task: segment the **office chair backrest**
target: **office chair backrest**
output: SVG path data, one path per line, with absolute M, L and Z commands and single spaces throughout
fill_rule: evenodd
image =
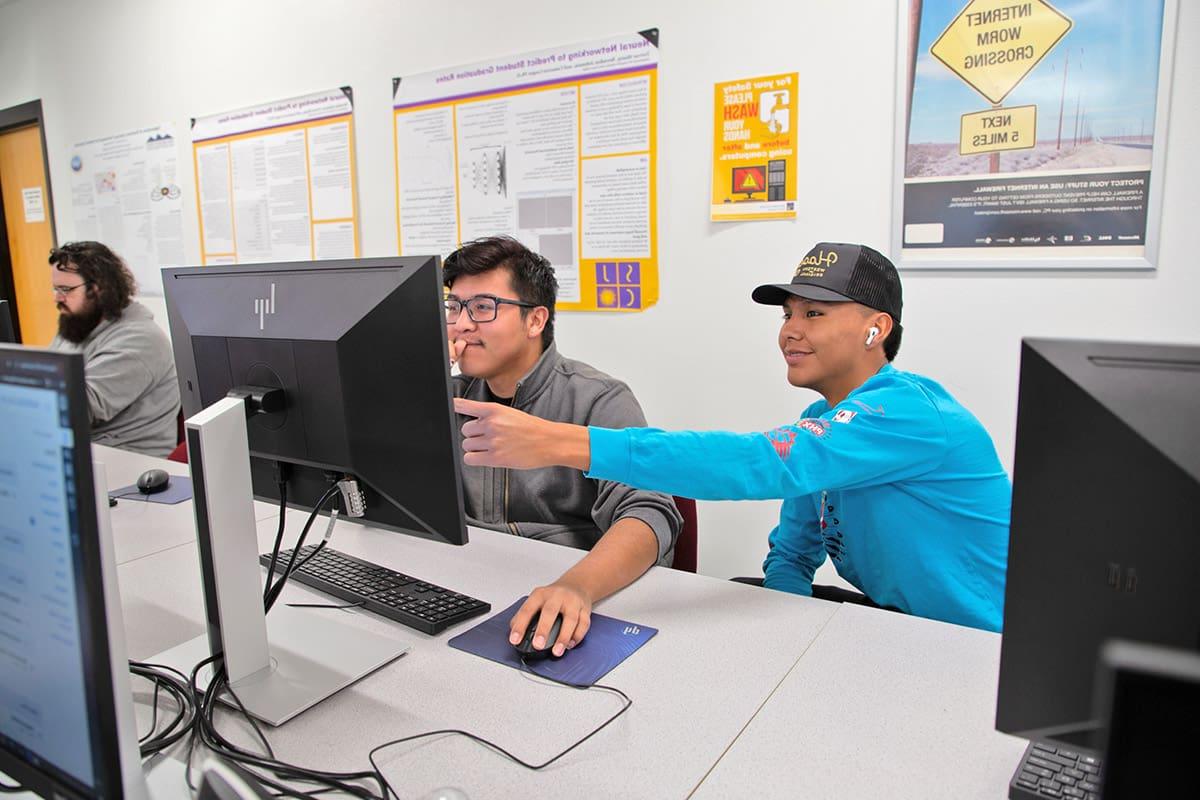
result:
M 698 529 L 696 500 L 689 498 L 674 496 L 673 499 L 683 519 L 683 525 L 676 541 L 673 561 L 671 565 L 673 569 L 695 573 L 697 569 L 698 559 Z

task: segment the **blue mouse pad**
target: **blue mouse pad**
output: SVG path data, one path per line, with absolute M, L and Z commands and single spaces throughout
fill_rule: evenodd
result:
M 558 659 L 551 657 L 522 664 L 519 654 L 509 642 L 510 620 L 527 598 L 522 597 L 510 606 L 471 629 L 449 640 L 449 646 L 522 670 L 526 669 L 544 677 L 577 685 L 590 686 L 631 655 L 657 633 L 656 629 L 595 613 L 591 614 L 591 626 L 583 641 Z
M 168 487 L 162 491 L 154 494 L 142 494 L 135 484 L 113 490 L 108 493 L 110 498 L 140 502 L 156 503 L 173 505 L 193 498 L 193 491 L 192 482 L 190 476 L 171 475 Z

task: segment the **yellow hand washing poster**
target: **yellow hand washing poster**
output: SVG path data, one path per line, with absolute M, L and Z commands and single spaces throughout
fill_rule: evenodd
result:
M 716 83 L 714 89 L 714 125 L 711 221 L 735 221 L 795 218 L 797 171 L 797 105 L 798 73 L 788 73 Z

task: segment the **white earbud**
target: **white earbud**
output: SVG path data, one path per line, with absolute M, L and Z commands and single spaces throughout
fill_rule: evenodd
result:
M 880 333 L 880 328 L 873 326 L 868 330 L 868 334 L 865 343 L 866 346 L 870 346 L 878 336 Z

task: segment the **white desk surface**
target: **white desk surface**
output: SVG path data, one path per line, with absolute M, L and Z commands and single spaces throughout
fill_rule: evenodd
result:
M 600 604 L 596 611 L 658 628 L 661 632 L 601 682 L 623 689 L 634 701 L 633 708 L 601 733 L 543 772 L 533 773 L 462 737 L 440 737 L 399 746 L 381 755 L 381 767 L 403 797 L 419 796 L 438 787 L 457 786 L 473 799 L 569 794 L 580 797 L 684 797 L 693 791 L 836 611 L 834 604 L 656 567 L 638 582 Z M 620 707 L 621 699 L 610 693 L 563 688 L 446 646 L 447 640 L 482 620 L 478 617 L 433 638 L 365 612 L 315 609 L 309 613 L 342 618 L 347 624 L 398 637 L 413 645 L 408 654 L 266 735 L 280 757 L 320 769 L 363 769 L 368 749 L 391 739 L 442 728 L 460 728 L 493 741 L 528 761 L 543 761 L 595 728 Z M 470 544 L 461 548 L 340 521 L 331 546 L 491 602 L 494 614 L 537 585 L 550 582 L 582 555 L 578 550 L 472 529 Z M 203 632 L 202 594 L 194 542 L 124 563 L 119 569 L 130 657 L 144 659 Z M 338 602 L 297 585 L 286 590 L 283 599 Z M 230 737 L 248 745 L 253 741 L 242 722 L 226 714 Z M 258 522 L 259 549 L 265 551 L 274 537 L 275 519 Z M 288 513 L 289 538 L 299 531 L 304 515 Z
M 118 504 L 107 511 L 113 523 L 116 563 L 121 564 L 167 549 L 194 542 L 195 530 L 193 502 L 186 501 L 171 505 L 141 501 L 135 497 L 118 499 Z M 109 491 L 132 485 L 143 472 L 152 468 L 161 468 L 176 476 L 190 476 L 189 465 L 101 445 L 92 445 L 93 460 L 104 463 Z M 255 519 L 277 518 L 277 506 L 255 500 Z
M 1000 638 L 995 634 L 857 606 L 842 606 L 656 567 L 638 582 L 600 604 L 596 611 L 658 628 L 661 633 L 601 682 L 626 690 L 635 704 L 622 718 L 548 769 L 535 774 L 462 737 L 439 737 L 396 747 L 380 755 L 381 767 L 403 797 L 419 796 L 437 787 L 456 786 L 473 798 L 570 794 L 580 797 L 1002 797 L 1026 742 L 993 731 Z M 267 735 L 280 757 L 319 769 L 364 769 L 368 749 L 388 740 L 440 728 L 460 728 L 491 740 L 529 761 L 543 761 L 587 733 L 618 709 L 621 699 L 609 693 L 562 688 L 448 647 L 445 641 L 479 623 L 479 617 L 432 638 L 366 612 L 316 609 L 309 613 L 342 618 L 347 624 L 395 636 L 412 644 L 410 653 Z M 141 660 L 203 633 L 204 620 L 192 504 L 122 503 L 111 509 L 130 656 Z M 461 548 L 340 521 L 331 546 L 486 600 L 496 613 L 535 586 L 550 582 L 582 555 L 576 550 L 471 528 L 471 543 Z M 129 484 L 152 465 L 186 476 L 188 466 L 96 446 L 94 456 L 106 463 L 110 489 Z M 267 552 L 275 535 L 277 509 L 256 502 L 259 552 Z M 243 722 L 225 714 L 229 737 L 247 746 L 254 740 Z M 294 584 L 283 600 L 339 602 Z M 287 546 L 293 541 L 306 515 L 289 511 Z M 324 534 L 324 518 L 312 528 L 310 543 Z
M 993 730 L 1000 644 L 1000 635 L 896 613 L 844 604 L 694 795 L 697 799 L 738 797 L 773 798 L 1002 798 L 1027 742 Z

